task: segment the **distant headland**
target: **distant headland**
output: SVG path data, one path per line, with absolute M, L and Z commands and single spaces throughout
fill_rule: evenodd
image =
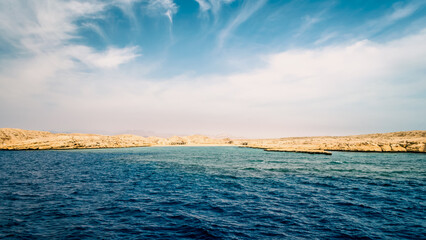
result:
M 225 138 L 217 139 L 201 135 L 183 136 L 185 137 L 176 136 L 168 138 L 152 137 L 144 137 L 133 135 L 121 135 L 109 136 L 93 134 L 86 134 L 74 133 L 70 134 L 60 133 L 52 133 L 45 131 L 26 130 L 10 128 L 0 128 L 0 150 L 54 150 L 77 149 L 117 148 L 138 147 L 163 146 L 235 146 L 264 149 L 266 151 L 291 152 L 297 152 L 317 154 L 331 154 L 331 151 L 377 152 L 405 152 L 426 153 L 426 131 L 412 131 L 346 136 L 302 137 L 296 137 L 272 139 L 235 139 Z

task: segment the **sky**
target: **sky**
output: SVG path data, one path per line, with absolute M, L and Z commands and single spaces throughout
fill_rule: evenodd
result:
M 426 0 L 395 1 L 391 0 L 280 0 L 91 0 L 85 1 L 45 0 L 1 0 L 0 5 L 0 127 L 5 127 L 58 132 L 75 132 L 109 134 L 131 133 L 160 136 L 202 134 L 213 136 L 264 138 L 298 136 L 343 135 L 426 129 Z

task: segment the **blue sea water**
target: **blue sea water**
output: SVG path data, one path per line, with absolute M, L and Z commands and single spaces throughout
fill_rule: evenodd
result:
M 115 239 L 119 238 L 130 239 L 357 239 L 426 239 L 426 187 L 426 155 L 405 153 L 362 153 L 334 152 L 332 156 L 294 153 L 265 152 L 261 150 L 233 147 L 152 147 L 144 148 L 50 151 L 0 151 L 0 238 L 13 239 Z

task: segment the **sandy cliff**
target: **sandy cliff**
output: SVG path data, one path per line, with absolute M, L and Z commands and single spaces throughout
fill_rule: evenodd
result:
M 6 128 L 0 128 L 0 150 L 62 149 L 107 148 L 139 147 L 154 146 L 194 146 L 231 145 L 253 148 L 259 148 L 268 151 L 299 152 L 321 154 L 332 154 L 328 151 L 352 151 L 375 152 L 411 152 L 426 153 L 426 131 L 413 131 L 377 134 L 360 135 L 339 137 L 304 137 L 273 139 L 215 139 L 200 135 L 195 135 L 182 137 L 176 136 L 168 138 L 150 137 L 145 138 L 133 135 L 123 135 L 109 136 L 90 134 L 71 134 L 53 133 L 42 131 L 36 131 Z

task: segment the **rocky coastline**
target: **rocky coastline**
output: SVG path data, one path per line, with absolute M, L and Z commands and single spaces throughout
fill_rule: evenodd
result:
M 317 154 L 325 154 L 330 155 L 332 151 L 371 152 L 405 152 L 426 153 L 426 131 L 411 131 L 347 136 L 327 137 L 300 137 L 273 139 L 216 139 L 201 135 L 183 136 L 185 137 L 176 136 L 168 138 L 152 137 L 144 137 L 133 135 L 122 135 L 108 136 L 93 134 L 83 134 L 75 133 L 69 134 L 7 128 L 0 128 L 0 150 L 54 150 L 77 149 L 118 148 L 160 146 L 238 146 L 242 147 L 262 149 L 266 151 L 283 152 L 295 152 Z

